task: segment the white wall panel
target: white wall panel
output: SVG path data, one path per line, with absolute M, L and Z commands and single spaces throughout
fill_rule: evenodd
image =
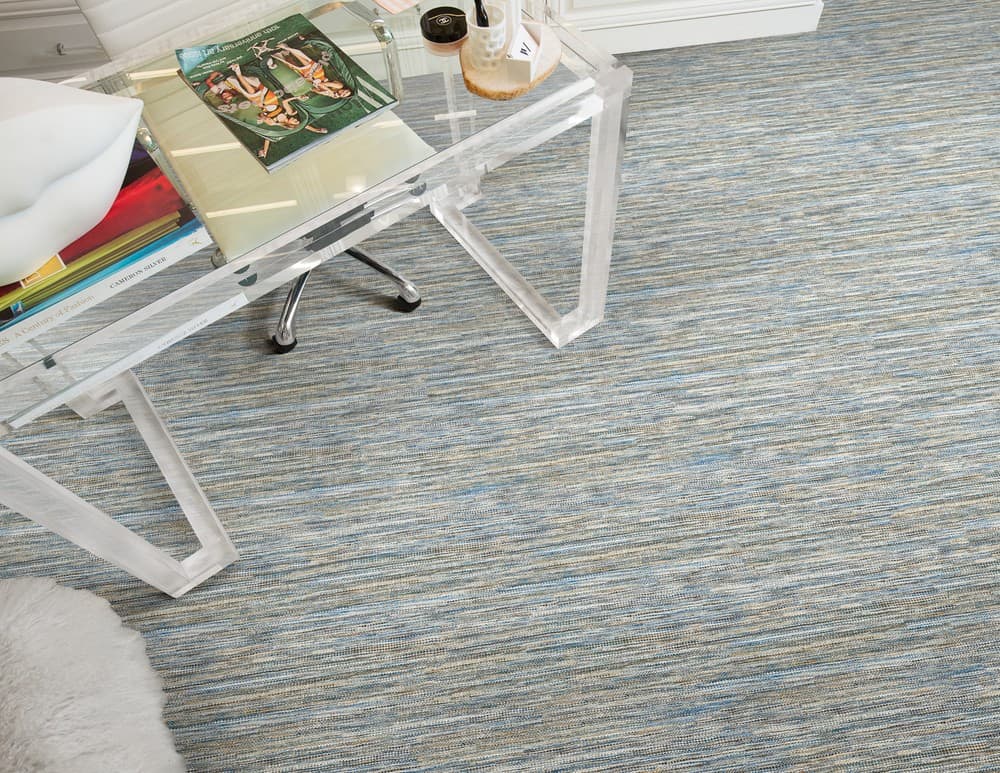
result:
M 823 7 L 822 0 L 547 0 L 552 8 L 596 43 L 614 53 L 665 48 L 805 32 L 816 29 Z M 0 73 L 36 77 L 59 78 L 95 65 L 99 60 L 94 49 L 96 44 L 74 0 L 0 0 Z M 170 29 L 206 26 L 229 5 L 273 6 L 278 0 L 80 0 L 85 14 L 112 56 L 132 47 L 138 42 L 148 41 Z M 541 4 L 545 0 L 526 0 L 526 7 Z M 58 56 L 55 49 L 59 45 L 71 54 Z
M 823 7 L 822 0 L 658 0 L 619 0 L 615 3 L 604 0 L 550 0 L 551 6 L 594 41 L 614 53 L 665 48 L 805 32 L 816 29 Z

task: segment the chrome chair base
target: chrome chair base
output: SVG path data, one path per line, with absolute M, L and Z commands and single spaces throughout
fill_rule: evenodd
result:
M 282 310 L 279 316 L 275 332 L 271 339 L 276 353 L 283 354 L 291 351 L 298 344 L 295 332 L 295 321 L 300 301 L 311 272 L 308 271 L 300 275 L 289 292 Z M 357 248 L 346 249 L 344 253 L 372 268 L 390 280 L 396 287 L 399 293 L 396 300 L 396 309 L 407 314 L 420 306 L 422 299 L 415 286 L 394 270 Z

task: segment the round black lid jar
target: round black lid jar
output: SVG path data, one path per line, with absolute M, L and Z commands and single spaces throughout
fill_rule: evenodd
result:
M 447 45 L 456 43 L 464 39 L 467 35 L 467 23 L 465 14 L 461 9 L 445 6 L 431 9 L 422 15 L 420 22 L 422 35 L 429 42 L 441 45 Z

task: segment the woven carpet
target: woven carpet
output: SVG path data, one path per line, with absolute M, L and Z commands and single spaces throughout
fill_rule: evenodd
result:
M 418 283 L 426 302 L 409 317 L 385 308 L 383 285 L 357 265 L 340 261 L 312 279 L 296 352 L 269 356 L 265 338 L 281 297 L 270 295 L 140 367 L 140 375 L 242 554 L 239 563 L 175 602 L 9 512 L 0 513 L 0 576 L 41 575 L 97 592 L 142 635 L 167 692 L 166 718 L 191 771 L 840 769 L 969 771 L 1000 768 L 1000 563 L 998 450 L 1000 385 L 997 4 L 985 2 L 830 1 L 816 34 L 629 55 L 636 80 L 607 320 L 567 348 L 555 351 L 425 212 L 369 244 Z M 8 441 L 11 448 L 164 545 L 187 549 L 165 486 L 148 484 L 152 464 L 118 408 L 85 423 L 60 410 Z M 504 167 L 486 189 L 495 205 L 469 213 L 553 293 L 569 285 L 579 215 L 574 186 L 586 134 L 573 131 L 536 159 L 548 173 L 532 180 L 525 164 Z M 508 226 L 513 208 L 528 209 L 542 232 L 538 242 Z

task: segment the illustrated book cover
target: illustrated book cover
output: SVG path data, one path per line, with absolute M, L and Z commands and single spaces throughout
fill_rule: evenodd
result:
M 181 77 L 267 171 L 276 170 L 313 146 L 397 104 L 396 100 L 383 86 L 302 15 L 297 13 L 234 41 L 176 50 Z

